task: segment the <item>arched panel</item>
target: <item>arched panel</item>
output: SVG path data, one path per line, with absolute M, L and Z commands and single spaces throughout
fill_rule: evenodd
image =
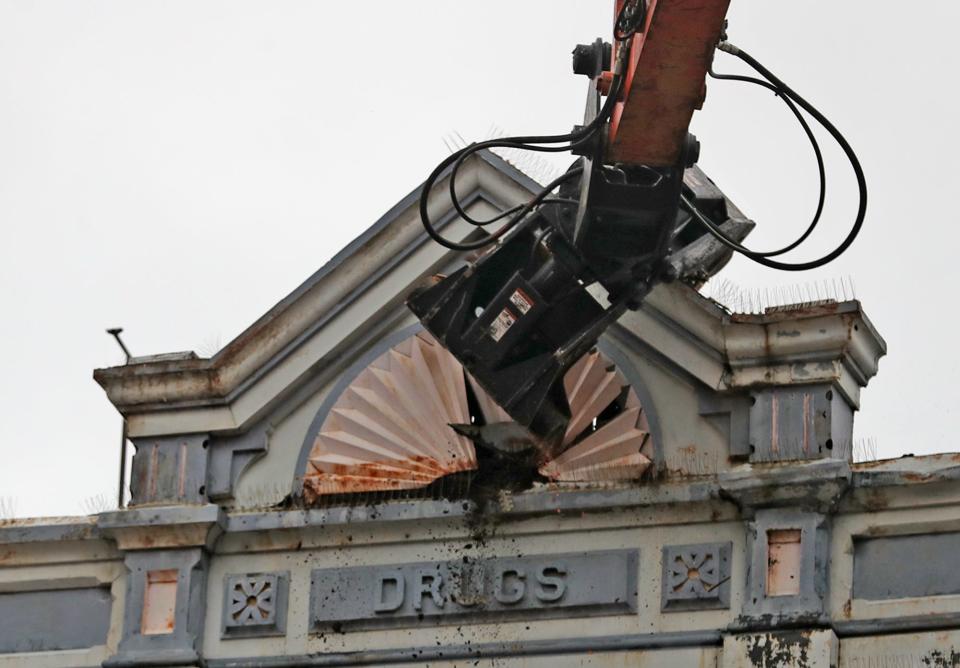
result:
M 444 475 L 477 469 L 475 445 L 449 425 L 492 424 L 511 420 L 465 372 L 457 360 L 418 325 L 387 339 L 346 373 L 314 419 L 304 444 L 297 487 L 309 504 L 322 496 L 342 493 L 423 488 Z M 639 479 L 653 462 L 655 441 L 639 394 L 611 357 L 621 357 L 604 345 L 580 359 L 565 376 L 563 384 L 572 414 L 560 454 L 539 466 L 539 474 L 548 480 L 559 482 L 613 481 Z

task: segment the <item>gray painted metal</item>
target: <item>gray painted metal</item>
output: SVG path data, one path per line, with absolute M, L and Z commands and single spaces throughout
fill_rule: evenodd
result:
M 552 490 L 528 492 L 516 495 L 503 495 L 510 503 L 499 502 L 495 509 L 497 513 L 506 517 L 545 515 L 553 516 L 568 513 L 577 515 L 586 512 L 609 512 L 613 510 L 692 502 L 717 501 L 721 488 L 713 481 L 679 483 L 667 484 L 613 487 L 587 490 Z M 225 532 L 232 533 L 272 530 L 297 529 L 310 527 L 370 523 L 406 522 L 436 519 L 457 519 L 467 517 L 478 510 L 473 502 L 419 499 L 374 505 L 348 505 L 337 507 L 300 510 L 232 514 L 227 518 Z
M 869 636 L 888 633 L 897 633 L 931 631 L 960 628 L 960 611 L 934 614 L 898 616 L 883 618 L 871 618 L 852 620 L 835 620 L 832 625 L 839 637 Z
M 405 247 L 403 251 L 392 256 L 390 260 L 379 265 L 358 285 L 333 308 L 325 312 L 305 330 L 299 334 L 252 374 L 226 395 L 221 402 L 211 402 L 228 404 L 293 353 L 304 343 L 380 281 L 392 270 L 426 243 L 432 243 L 431 239 L 424 230 L 414 241 Z M 492 194 L 478 188 L 461 198 L 461 205 L 468 208 L 481 200 L 502 211 L 509 208 L 496 200 Z M 280 304 L 284 304 L 295 295 L 299 296 L 301 289 L 308 290 L 323 277 L 314 278 L 336 260 L 340 254 L 273 309 L 279 308 Z M 435 222 L 434 227 L 439 233 L 458 219 L 458 214 L 452 210 Z M 344 250 L 348 250 L 361 238 L 367 240 L 366 232 Z M 255 329 L 261 321 L 259 319 L 248 331 Z M 217 353 L 210 361 L 214 362 L 221 353 Z M 352 254 L 352 250 L 343 259 Z M 246 335 L 245 331 L 238 339 Z M 372 234 L 380 231 L 379 227 Z M 267 315 L 274 313 L 272 309 Z M 392 217 L 386 224 L 393 221 Z
M 920 456 L 905 455 L 897 459 L 855 464 L 852 468 L 854 486 L 860 488 L 870 488 L 937 483 L 955 483 L 960 481 L 960 453 L 946 453 Z
M 244 432 L 239 434 L 214 434 L 211 438 L 209 449 L 208 476 L 207 491 L 211 499 L 224 500 L 232 498 L 235 485 L 244 471 L 267 452 L 274 425 L 280 423 L 342 372 L 336 365 L 330 365 L 326 368 L 312 374 L 293 391 L 286 393 L 283 399 L 275 405 Z M 341 361 L 356 359 L 390 332 L 397 323 L 409 318 L 409 313 L 402 305 L 393 313 L 384 315 L 382 322 L 376 326 L 366 328 L 355 337 L 346 342 L 330 357 Z
M 658 470 L 665 466 L 665 458 L 663 448 L 663 432 L 652 395 L 642 377 L 627 357 L 611 338 L 604 336 L 598 341 L 597 347 L 605 356 L 613 362 L 633 389 L 641 403 L 649 428 L 650 436 L 653 440 L 653 458 L 654 467 Z
M 235 342 L 244 339 L 249 331 L 255 330 L 262 324 L 271 320 L 329 275 L 335 272 L 344 261 L 363 249 L 366 244 L 418 201 L 422 186 L 418 185 L 377 220 L 265 314 L 214 356 L 213 361 L 225 355 Z M 473 155 L 533 194 L 541 190 L 543 186 L 506 161 L 487 150 L 482 150 Z M 471 204 L 479 197 L 502 210 L 510 208 L 494 200 L 492 194 L 478 190 L 460 198 L 465 206 Z M 436 222 L 438 227 L 450 222 L 456 217 L 455 212 Z M 417 246 L 428 239 L 425 230 L 422 237 L 417 239 Z M 438 182 L 443 180 L 450 173 L 448 168 L 438 178 Z
M 626 634 L 610 636 L 566 638 L 517 642 L 482 643 L 451 646 L 430 646 L 358 652 L 226 659 L 207 659 L 207 668 L 293 668 L 303 666 L 343 666 L 406 663 L 422 664 L 426 661 L 451 660 L 568 654 L 581 652 L 600 653 L 630 650 L 650 650 L 695 647 L 719 647 L 723 641 L 721 631 L 705 630 L 644 634 Z
M 224 578 L 224 597 L 221 620 L 221 635 L 223 638 L 285 636 L 288 601 L 289 571 L 284 572 L 229 575 Z
M 246 432 L 236 436 L 211 438 L 208 446 L 209 452 L 206 491 L 209 498 L 215 500 L 227 499 L 231 497 L 234 488 L 242 473 L 252 464 L 266 454 L 271 431 L 270 425 L 265 421 L 261 421 Z
M 95 517 L 70 517 L 68 518 L 44 518 L 37 520 L 7 520 L 0 523 L 0 544 L 8 545 L 25 543 L 90 540 L 99 537 Z
M 833 513 L 844 494 L 849 490 L 851 475 L 850 465 L 846 460 L 823 459 L 793 463 L 789 466 L 762 464 L 744 464 L 732 469 L 720 472 L 717 476 L 722 497 L 735 500 L 745 517 L 749 517 L 758 509 L 780 507 L 787 509 L 816 511 L 825 514 Z
M 615 322 L 607 330 L 605 338 L 616 338 L 623 342 L 625 346 L 664 369 L 685 383 L 693 387 L 704 387 L 704 383 L 676 362 L 637 336 L 635 332 L 619 322 Z M 646 302 L 640 305 L 642 310 L 671 329 L 679 338 L 692 340 L 700 350 L 717 363 L 723 364 L 723 356 L 690 333 L 679 329 L 666 320 L 659 312 L 651 308 L 646 308 Z
M 828 518 L 821 514 L 783 509 L 765 509 L 757 512 L 755 520 L 749 524 L 747 546 L 748 570 L 742 615 L 734 626 L 738 629 L 767 628 L 801 622 L 809 624 L 828 623 L 829 617 L 826 611 L 826 603 L 829 578 L 829 531 Z M 801 533 L 799 576 L 799 593 L 795 595 L 767 595 L 768 550 L 768 531 L 798 529 Z
M 636 549 L 565 554 L 417 563 L 313 570 L 311 574 L 311 627 L 316 631 L 332 630 L 338 632 L 375 628 L 415 627 L 425 624 L 452 624 L 495 620 L 500 622 L 514 619 L 572 617 L 634 613 L 637 605 L 637 574 L 639 554 Z
M 66 650 L 93 647 L 106 643 L 113 600 L 108 587 L 90 587 L 85 588 L 38 591 L 29 591 L 0 594 L 0 653 L 12 653 Z
M 187 665 L 200 661 L 205 611 L 205 586 L 207 562 L 206 552 L 199 548 L 178 550 L 133 551 L 127 553 L 125 561 L 128 571 L 122 638 L 116 655 L 105 662 L 105 666 Z M 141 634 L 147 572 L 176 568 L 178 576 L 173 628 L 169 634 Z
M 852 440 L 853 410 L 836 387 L 828 383 L 768 388 L 754 392 L 750 416 L 751 462 L 789 461 L 828 458 L 849 459 Z
M 316 287 L 355 255 L 364 251 L 371 240 L 397 220 L 415 204 L 420 194 L 418 186 L 300 285 L 205 363 L 217 368 L 225 359 L 233 357 L 264 326 L 277 318 L 301 297 Z M 223 396 L 210 396 L 203 399 L 203 405 L 221 405 L 230 403 L 299 348 L 301 344 L 362 295 L 395 265 L 429 240 L 429 236 L 423 230 L 415 240 L 388 262 L 377 265 L 376 270 L 338 303 L 337 307 L 327 312 L 307 329 L 285 344 L 252 374 L 242 379 Z M 513 183 L 533 194 L 543 187 L 501 158 L 487 151 L 480 151 L 474 157 L 503 175 Z M 481 200 L 502 211 L 510 206 L 498 200 L 497 196 L 481 187 L 460 197 L 463 206 L 469 206 Z M 105 388 L 112 383 L 112 378 L 124 373 L 123 367 L 96 370 L 95 377 Z M 161 404 L 140 404 L 135 407 L 136 412 L 168 409 L 173 406 L 184 405 L 173 397 Z M 451 211 L 437 221 L 435 227 L 440 230 L 458 218 L 456 212 Z M 122 413 L 132 406 L 118 405 Z M 195 399 L 185 403 L 199 405 Z M 446 171 L 439 178 L 445 178 Z
M 704 609 L 724 609 L 729 607 L 730 591 L 730 571 L 731 543 L 712 543 L 706 544 L 664 546 L 662 556 L 661 607 L 663 611 L 684 611 Z
M 855 598 L 875 600 L 960 594 L 960 532 L 857 539 L 854 544 L 853 594 Z
M 728 420 L 728 433 L 729 453 L 732 458 L 744 458 L 750 456 L 750 417 L 751 397 L 744 395 L 724 396 L 710 390 L 701 389 L 699 393 L 699 415 L 704 416 L 726 416 Z
M 120 549 L 144 549 L 201 545 L 209 547 L 221 533 L 225 519 L 225 513 L 217 504 L 198 505 L 174 505 L 133 507 L 121 510 L 102 513 L 96 518 L 99 535 L 116 539 Z M 143 530 L 156 527 L 168 529 L 160 535 L 172 541 L 168 542 L 161 541 L 159 536 L 152 536 Z
M 137 453 L 133 456 L 130 481 L 131 505 L 162 503 L 181 504 L 202 503 L 206 501 L 206 475 L 208 434 L 191 434 L 164 438 L 132 439 Z

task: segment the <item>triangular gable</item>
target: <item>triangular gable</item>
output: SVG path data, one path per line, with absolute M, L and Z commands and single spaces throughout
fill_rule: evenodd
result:
M 391 425 L 339 427 L 334 437 L 320 428 L 332 409 L 350 411 L 340 398 L 369 364 L 417 333 L 416 320 L 402 304 L 409 291 L 430 275 L 459 265 L 463 258 L 429 241 L 419 219 L 415 190 L 215 356 L 203 360 L 191 354 L 134 359 L 130 365 L 98 370 L 94 376 L 129 422 L 129 433 L 138 449 L 133 478 L 134 502 L 194 501 L 240 497 L 258 505 L 271 505 L 296 490 L 308 473 L 324 467 L 342 481 L 372 481 L 354 467 L 344 473 L 340 465 L 363 465 L 366 451 L 392 457 L 383 434 Z M 788 310 L 765 316 L 736 316 L 704 297 L 687 284 L 677 283 L 655 289 L 639 311 L 626 314 L 608 333 L 601 346 L 606 362 L 628 385 L 642 411 L 620 396 L 617 410 L 642 412 L 643 419 L 613 435 L 614 446 L 597 436 L 565 459 L 563 475 L 589 477 L 584 462 L 608 471 L 600 478 L 614 481 L 649 459 L 654 472 L 685 474 L 713 473 L 729 465 L 731 456 L 750 456 L 750 392 L 765 386 L 801 384 L 837 388 L 852 412 L 857 404 L 859 389 L 874 372 L 884 345 L 854 303 Z M 460 197 L 472 214 L 483 217 L 526 201 L 540 186 L 498 156 L 481 152 L 465 164 L 457 181 Z M 446 236 L 460 241 L 476 231 L 454 216 L 443 180 L 431 195 L 430 212 Z M 319 439 L 338 444 L 328 456 L 311 459 L 310 450 Z M 395 479 L 407 474 L 392 464 L 371 474 Z M 591 405 L 595 417 L 609 418 L 610 409 Z M 427 480 L 417 466 L 410 475 Z M 633 454 L 625 444 L 638 443 Z

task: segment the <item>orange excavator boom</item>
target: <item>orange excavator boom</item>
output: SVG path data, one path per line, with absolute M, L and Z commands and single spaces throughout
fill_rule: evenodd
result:
M 678 162 L 693 112 L 701 108 L 705 95 L 705 78 L 724 27 L 726 13 L 731 0 L 649 0 L 646 7 L 646 15 L 632 42 L 621 96 L 611 115 L 606 161 L 613 163 L 638 164 L 656 166 L 674 165 Z M 616 0 L 616 16 L 620 17 L 627 3 L 635 0 Z

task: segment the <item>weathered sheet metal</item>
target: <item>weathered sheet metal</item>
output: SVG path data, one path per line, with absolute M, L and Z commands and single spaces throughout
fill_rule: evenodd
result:
M 583 482 L 595 480 L 615 480 L 638 479 L 651 464 L 652 446 L 648 426 L 639 399 L 613 364 L 597 350 L 584 357 L 568 371 L 563 382 L 572 414 L 563 442 L 567 449 L 540 468 L 541 475 L 558 482 Z M 616 416 L 601 424 L 595 421 L 626 391 L 623 408 Z
M 304 480 L 304 495 L 308 501 L 325 494 L 423 487 L 445 474 L 472 469 L 476 466 L 476 453 L 470 440 L 456 433 L 449 425 L 470 423 L 464 374 L 458 362 L 427 333 L 420 333 L 405 340 L 371 363 L 342 394 L 326 419 L 309 456 L 309 468 Z
M 472 426 L 467 390 L 469 379 L 460 364 L 425 331 L 406 339 L 376 359 L 349 384 L 324 419 L 311 449 L 303 482 L 303 498 L 309 505 L 321 496 L 359 492 L 418 489 L 446 475 L 478 468 L 475 445 L 467 436 Z M 572 415 L 563 443 L 566 449 L 559 457 L 540 466 L 540 474 L 554 481 L 622 480 L 639 478 L 651 464 L 653 444 L 639 399 L 615 365 L 597 350 L 583 357 L 567 374 L 564 385 Z M 514 426 L 507 415 L 477 386 L 470 383 L 482 421 L 493 428 Z M 512 443 L 527 432 L 507 429 L 506 433 Z M 521 450 L 534 446 L 529 439 Z

